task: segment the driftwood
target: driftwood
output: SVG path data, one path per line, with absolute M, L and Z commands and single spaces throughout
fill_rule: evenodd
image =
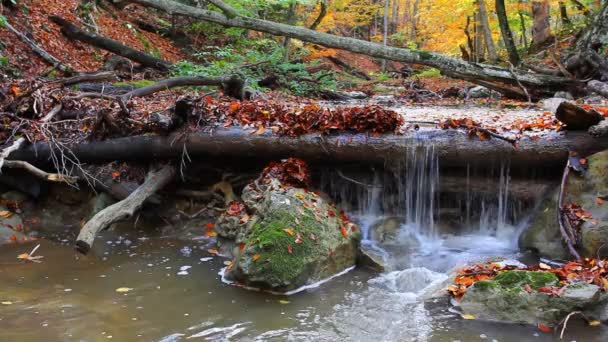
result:
M 171 181 L 176 171 L 175 167 L 170 165 L 166 165 L 158 170 L 153 170 L 149 172 L 143 184 L 125 199 L 110 206 L 102 210 L 89 220 L 81 230 L 77 238 L 76 245 L 76 250 L 83 254 L 87 254 L 91 248 L 98 232 L 107 228 L 117 222 L 130 217 L 141 207 L 146 199 L 154 194 Z
M 571 102 L 565 101 L 558 106 L 555 114 L 556 118 L 567 125 L 567 129 L 572 130 L 586 130 L 604 120 L 603 116 L 595 110 L 587 110 Z
M 295 138 L 274 136 L 269 130 L 263 135 L 257 135 L 238 128 L 215 128 L 206 132 L 190 133 L 186 136 L 177 133 L 167 136 L 138 136 L 86 143 L 70 146 L 73 153 L 83 162 L 99 163 L 117 160 L 137 160 L 171 158 L 181 158 L 185 147 L 190 157 L 207 156 L 217 158 L 253 158 L 259 161 L 277 160 L 288 157 L 299 157 L 311 162 L 384 164 L 405 159 L 407 155 L 404 151 L 408 148 L 419 148 L 433 145 L 441 166 L 465 167 L 469 165 L 484 168 L 490 168 L 504 160 L 510 160 L 512 168 L 550 168 L 561 167 L 567 159 L 569 149 L 576 149 L 583 156 L 608 148 L 608 139 L 595 139 L 586 132 L 547 133 L 548 137 L 535 140 L 527 138 L 519 140 L 517 150 L 509 143 L 496 139 L 481 141 L 475 137 L 469 138 L 465 131 L 457 130 L 430 130 L 408 131 L 402 135 L 389 134 L 378 136 L 345 133 L 328 135 L 310 134 Z M 47 143 L 40 142 L 12 153 L 11 159 L 33 162 L 47 162 L 51 152 Z
M 111 52 L 124 57 L 141 64 L 141 65 L 165 71 L 172 64 L 143 52 L 139 51 L 113 40 L 91 32 L 84 31 L 68 21 L 58 16 L 50 16 L 49 19 L 61 27 L 61 32 L 68 38 L 80 41 Z

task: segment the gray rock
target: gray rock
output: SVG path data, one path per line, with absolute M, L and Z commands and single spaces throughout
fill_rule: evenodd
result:
M 566 98 L 556 97 L 552 97 L 554 98 L 543 99 L 543 100 L 539 102 L 540 107 L 546 111 L 550 112 L 554 114 L 561 103 L 569 101 L 570 100 Z
M 368 96 L 366 93 L 358 91 L 350 91 L 348 92 L 341 92 L 342 95 L 349 97 L 353 99 L 358 99 L 360 100 L 368 98 Z
M 572 94 L 568 92 L 564 91 L 559 91 L 554 94 L 554 98 L 563 98 L 569 100 L 574 100 L 574 98 Z
M 376 95 L 371 98 L 370 101 L 371 102 L 379 104 L 388 105 L 392 105 L 396 103 L 396 98 L 392 95 Z
M 358 260 L 358 265 L 365 267 L 378 272 L 382 272 L 386 271 L 387 267 L 386 253 L 383 253 L 377 249 L 371 248 L 371 246 L 362 244 L 360 248 Z
M 570 284 L 565 287 L 561 296 L 553 296 L 537 291 L 540 287 L 551 286 L 557 284 L 558 278 L 551 273 L 514 270 L 501 273 L 492 280 L 480 281 L 474 284 L 465 294 L 460 305 L 463 312 L 471 315 L 480 320 L 511 323 L 519 323 L 535 325 L 540 323 L 549 326 L 554 326 L 567 315 L 574 311 L 582 311 L 591 315 L 602 306 L 599 287 L 593 284 L 583 283 Z M 525 288 L 529 286 L 529 292 Z
M 337 210 L 316 194 L 301 189 L 284 187 L 274 179 L 268 184 L 249 186 L 244 189 L 242 197 L 255 217 L 242 234 L 243 248 L 234 259 L 230 268 L 226 273 L 227 278 L 243 283 L 249 286 L 281 292 L 287 292 L 329 277 L 356 264 L 360 234 L 359 229 L 352 225 L 344 226 L 337 214 Z
M 582 245 L 580 249 L 581 255 L 591 257 L 599 255 L 604 257 L 608 256 L 608 216 L 608 205 L 598 203 L 597 197 L 608 196 L 608 150 L 587 157 L 588 170 L 581 176 L 571 172 L 566 188 L 566 196 L 565 203 L 575 203 L 580 205 L 592 215 L 592 219 L 585 221 L 581 227 L 581 235 Z M 530 225 L 520 238 L 520 247 L 538 251 L 540 255 L 555 259 L 565 259 L 570 257 L 561 241 L 561 235 L 557 221 L 557 200 L 560 188 L 556 188 L 540 206 Z
M 484 98 L 497 97 L 501 97 L 501 94 L 495 91 L 494 91 L 482 86 L 476 86 L 468 90 L 468 98 Z

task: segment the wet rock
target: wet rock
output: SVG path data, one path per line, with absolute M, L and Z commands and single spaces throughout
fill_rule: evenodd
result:
M 569 100 L 574 100 L 574 98 L 572 94 L 568 92 L 564 91 L 559 91 L 554 94 L 554 98 L 561 98 Z
M 368 96 L 366 93 L 359 91 L 351 91 L 349 92 L 342 92 L 341 94 L 350 98 L 354 99 L 358 99 L 360 100 L 368 98 Z
M 549 326 L 554 326 L 567 315 L 574 311 L 582 311 L 591 315 L 604 305 L 600 293 L 600 288 L 596 285 L 585 283 L 577 283 L 568 285 L 564 287 L 562 296 L 552 296 L 536 291 L 540 288 L 557 284 L 558 279 L 553 273 L 514 270 L 503 272 L 491 280 L 477 282 L 466 292 L 460 304 L 463 313 L 473 315 L 476 319 L 489 321 L 528 324 L 535 325 L 540 323 Z M 526 287 L 530 288 L 526 292 Z
M 396 104 L 397 100 L 396 99 L 393 95 L 376 95 L 378 96 L 373 96 L 369 101 L 377 104 L 388 105 L 388 106 Z
M 569 101 L 569 99 L 560 97 L 552 97 L 554 98 L 543 99 L 543 100 L 539 102 L 540 107 L 546 111 L 550 112 L 554 114 L 557 110 L 557 109 L 561 104 L 561 103 Z
M 592 219 L 586 220 L 582 225 L 580 231 L 582 243 L 579 249 L 582 255 L 591 257 L 599 255 L 604 257 L 608 256 L 608 247 L 601 246 L 608 246 L 608 205 L 597 198 L 608 196 L 608 150 L 595 154 L 587 158 L 588 169 L 583 176 L 571 171 L 566 188 L 566 197 L 564 203 L 575 203 L 580 205 L 592 215 Z M 539 251 L 541 256 L 559 259 L 564 259 L 570 257 L 561 242 L 561 236 L 557 219 L 557 200 L 559 191 L 557 187 L 543 203 L 533 218 L 529 227 L 522 235 L 520 239 L 521 247 Z
M 28 195 L 18 191 L 9 191 L 0 195 L 0 198 L 6 202 L 12 203 L 19 206 L 23 204 L 24 202 L 28 200 Z
M 379 243 L 395 242 L 398 238 L 400 229 L 404 221 L 404 219 L 400 217 L 387 217 L 379 220 L 372 225 L 370 231 L 370 239 Z
M 228 278 L 245 284 L 249 286 L 281 292 L 287 292 L 329 277 L 355 265 L 357 257 L 360 233 L 358 228 L 341 220 L 336 209 L 319 196 L 304 189 L 285 187 L 274 178 L 270 182 L 246 187 L 241 196 L 257 219 L 249 224 L 243 235 L 242 247 L 226 274 Z
M 241 215 L 228 215 L 222 214 L 218 219 L 216 225 L 216 230 L 219 236 L 228 239 L 239 240 L 239 241 L 243 238 L 243 234 L 247 227 L 247 222 L 244 222 Z
M 428 298 L 431 294 L 435 293 L 448 277 L 446 274 L 435 272 L 422 267 L 417 267 L 399 271 L 394 271 L 369 281 L 370 285 L 392 292 L 403 293 L 413 293 Z M 447 290 L 442 292 L 447 295 Z
M 384 272 L 387 268 L 386 259 L 384 253 L 367 245 L 362 245 L 359 252 L 358 262 L 357 262 L 359 266 L 365 267 L 378 272 Z
M 471 98 L 484 98 L 497 97 L 501 97 L 501 94 L 495 91 L 494 91 L 482 86 L 476 86 L 468 90 L 468 97 Z

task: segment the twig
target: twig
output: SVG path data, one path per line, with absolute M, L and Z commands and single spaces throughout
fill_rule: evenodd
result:
M 348 177 L 343 174 L 341 170 L 338 170 L 336 171 L 339 176 L 344 179 L 355 184 L 360 185 L 365 187 L 370 188 L 376 187 L 376 186 L 364 183 L 356 180 L 352 178 Z M 377 186 L 377 187 L 381 187 L 382 186 Z
M 567 324 L 571 316 L 578 314 L 580 314 L 587 322 L 588 320 L 584 314 L 580 311 L 574 311 L 570 313 L 558 324 L 558 326 L 563 324 L 560 335 L 560 339 L 563 339 L 564 334 L 567 326 Z
M 510 68 L 509 69 L 512 75 L 516 81 L 518 85 L 524 92 L 528 100 L 529 105 L 532 105 L 532 100 L 530 95 L 527 89 L 521 82 L 517 76 L 517 75 L 515 72 L 513 64 L 510 61 L 509 64 Z
M 565 190 L 570 170 L 570 162 L 568 161 L 564 170 L 560 186 L 560 189 L 557 207 L 557 217 L 562 237 L 566 243 L 569 251 L 577 260 L 582 260 L 580 255 L 575 248 L 573 243 L 574 237 L 573 232 L 567 229 L 564 218 L 563 207 L 563 203 L 565 195 Z

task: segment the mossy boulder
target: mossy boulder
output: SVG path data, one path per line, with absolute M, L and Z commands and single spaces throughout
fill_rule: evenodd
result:
M 571 171 L 566 188 L 566 197 L 564 203 L 574 203 L 578 204 L 592 215 L 592 219 L 584 222 L 581 228 L 581 238 L 582 242 L 580 249 L 582 256 L 597 256 L 599 250 L 600 256 L 608 257 L 608 248 L 599 248 L 604 245 L 608 245 L 608 201 L 604 203 L 597 198 L 608 196 L 608 150 L 595 154 L 587 158 L 588 170 L 582 176 Z M 529 227 L 520 238 L 520 247 L 538 251 L 541 256 L 557 259 L 566 259 L 570 257 L 563 244 L 557 220 L 557 201 L 560 187 L 556 187 L 541 204 Z
M 552 286 L 558 284 L 558 279 L 553 273 L 516 270 L 503 272 L 491 280 L 480 281 L 474 284 L 465 294 L 460 305 L 463 313 L 474 316 L 476 319 L 499 322 L 529 324 L 535 325 L 540 323 L 549 326 L 554 326 L 567 315 L 574 311 L 583 311 L 593 317 L 595 312 L 605 307 L 605 300 L 600 295 L 600 288 L 594 284 L 580 283 L 570 284 L 565 287 L 561 296 L 553 296 L 537 291 L 541 287 Z
M 255 215 L 243 235 L 241 247 L 226 275 L 230 279 L 253 287 L 280 292 L 285 292 L 320 281 L 355 265 L 360 237 L 360 233 L 357 227 L 341 219 L 336 209 L 319 196 L 303 189 L 284 186 L 274 179 L 268 184 L 245 187 L 242 197 L 247 206 Z

